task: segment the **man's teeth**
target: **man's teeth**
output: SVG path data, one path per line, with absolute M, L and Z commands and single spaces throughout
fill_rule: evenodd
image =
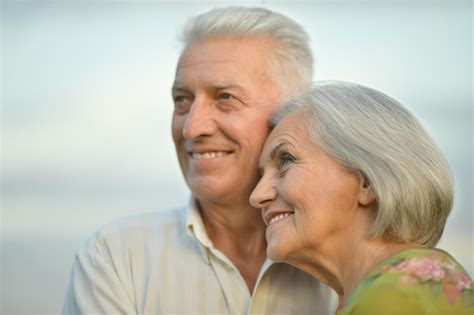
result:
M 282 214 L 276 215 L 271 218 L 269 222 L 269 225 L 271 225 L 271 224 L 280 220 L 287 217 L 293 213 L 284 213 Z
M 222 151 L 218 151 L 216 152 L 212 152 L 196 153 L 192 153 L 191 155 L 193 159 L 199 160 L 203 159 L 206 160 L 218 158 L 223 157 L 228 153 Z

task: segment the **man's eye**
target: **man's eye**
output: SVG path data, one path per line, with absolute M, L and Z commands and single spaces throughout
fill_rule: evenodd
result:
M 174 110 L 176 114 L 184 114 L 188 112 L 190 107 L 192 103 L 192 101 L 188 96 L 184 95 L 177 95 L 173 97 L 174 105 Z
M 240 100 L 238 98 L 231 94 L 226 92 L 222 92 L 216 95 L 216 103 L 221 110 L 226 112 L 230 112 L 239 109 L 241 104 Z
M 233 97 L 234 96 L 228 93 L 222 93 L 221 95 L 220 93 L 220 98 L 222 99 L 229 100 L 227 99 L 232 99 Z
M 173 98 L 175 103 L 181 102 L 185 100 L 185 96 L 181 95 L 178 95 Z

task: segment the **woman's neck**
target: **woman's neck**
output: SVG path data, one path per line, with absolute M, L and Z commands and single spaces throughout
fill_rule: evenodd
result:
M 338 240 L 317 248 L 306 248 L 303 255 L 288 257 L 285 262 L 289 263 L 310 274 L 332 288 L 339 296 L 339 310 L 345 306 L 357 287 L 374 268 L 389 258 L 407 249 L 419 247 L 417 243 L 396 243 L 379 240 L 375 240 L 364 237 L 359 238 L 355 237 L 350 240 Z M 333 244 L 341 244 L 337 247 Z
M 366 240 L 352 246 L 352 251 L 348 251 L 343 255 L 341 255 L 339 260 L 336 264 L 338 282 L 342 288 L 342 292 L 338 292 L 339 296 L 339 309 L 344 307 L 347 303 L 350 297 L 367 276 L 374 268 L 388 259 L 407 249 L 419 247 L 417 243 L 395 243 L 382 240 Z

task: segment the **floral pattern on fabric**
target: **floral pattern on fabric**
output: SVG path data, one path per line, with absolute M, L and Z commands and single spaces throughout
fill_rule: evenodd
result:
M 468 275 L 458 271 L 454 262 L 444 262 L 440 252 L 434 252 L 428 256 L 422 257 L 414 257 L 400 262 L 394 265 L 388 266 L 380 272 L 385 272 L 392 268 L 395 272 L 400 272 L 400 284 L 409 285 L 417 285 L 420 283 L 425 283 L 431 285 L 433 296 L 439 296 L 443 291 L 446 296 L 450 304 L 455 304 L 457 299 L 463 297 L 463 291 L 468 291 L 472 286 L 472 282 Z M 471 304 L 473 300 L 465 299 L 466 304 Z
M 443 314 L 459 314 L 474 315 L 474 285 L 470 277 L 460 264 L 446 252 L 436 249 L 409 249 L 387 260 L 370 272 L 363 282 L 358 286 L 345 307 L 338 311 L 338 315 L 353 314 L 378 314 L 382 311 L 385 314 Z

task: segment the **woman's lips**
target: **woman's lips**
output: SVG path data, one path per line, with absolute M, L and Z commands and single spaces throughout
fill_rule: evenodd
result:
M 292 211 L 272 211 L 265 213 L 263 219 L 266 225 L 269 226 L 294 214 L 294 212 Z

